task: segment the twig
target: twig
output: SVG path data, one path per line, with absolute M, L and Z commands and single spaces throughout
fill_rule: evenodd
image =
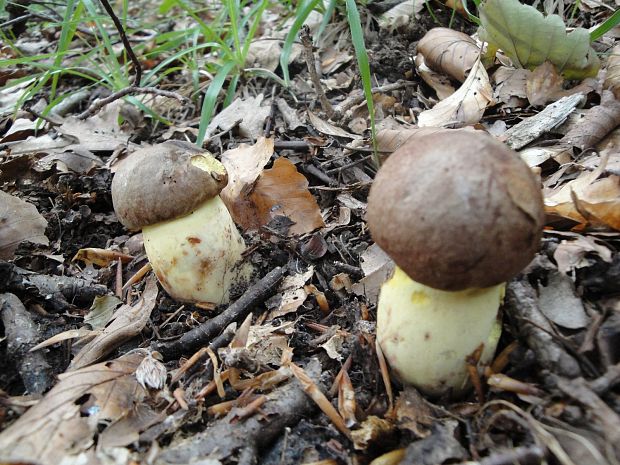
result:
M 334 107 L 334 111 L 339 114 L 343 114 L 351 108 L 365 100 L 365 94 L 360 89 L 357 92 L 353 93 L 338 105 Z M 385 86 L 373 87 L 371 90 L 372 93 L 384 93 L 415 85 L 415 82 L 399 81 L 399 82 L 383 85 Z
M 266 395 L 268 400 L 262 406 L 262 414 L 250 417 L 241 422 L 232 422 L 236 414 L 233 410 L 225 417 L 215 421 L 202 431 L 185 440 L 176 442 L 163 451 L 158 458 L 163 463 L 191 463 L 198 459 L 217 453 L 218 459 L 223 461 L 241 453 L 246 461 L 251 455 L 252 450 L 241 451 L 250 447 L 260 450 L 272 442 L 281 435 L 285 427 L 298 423 L 301 418 L 306 417 L 314 410 L 314 405 L 307 397 L 297 381 L 292 381 Z M 303 368 L 314 383 L 320 383 L 320 389 L 324 388 L 321 377 L 323 370 L 318 360 L 313 359 Z
M 228 307 L 225 311 L 188 332 L 178 339 L 173 341 L 160 343 L 156 341 L 152 345 L 152 349 L 161 353 L 167 359 L 180 356 L 181 354 L 193 352 L 201 346 L 205 345 L 231 323 L 245 317 L 252 307 L 267 298 L 283 277 L 287 269 L 282 267 L 277 267 L 250 288 L 236 301 Z
M 187 98 L 175 92 L 163 90 L 151 87 L 146 87 L 130 86 L 112 94 L 105 98 L 98 100 L 85 111 L 77 116 L 78 119 L 83 120 L 95 114 L 105 106 L 112 102 L 130 94 L 150 94 L 162 96 L 179 100 L 183 102 L 190 102 Z
M 108 14 L 111 18 L 115 26 L 118 31 L 126 51 L 135 67 L 135 73 L 134 86 L 139 87 L 141 82 L 142 68 L 140 63 L 138 59 L 134 53 L 130 43 L 126 36 L 125 32 L 121 23 L 107 0 L 100 0 L 104 8 Z
M 306 64 L 308 68 L 310 75 L 312 81 L 320 101 L 322 108 L 330 119 L 333 119 L 336 115 L 333 107 L 327 98 L 325 94 L 317 72 L 313 50 L 312 40 L 310 37 L 310 29 L 305 25 L 301 28 L 300 37 L 305 53 Z
M 520 447 L 504 452 L 495 453 L 481 460 L 479 465 L 539 465 L 545 456 L 546 451 L 541 447 L 537 445 L 526 447 Z

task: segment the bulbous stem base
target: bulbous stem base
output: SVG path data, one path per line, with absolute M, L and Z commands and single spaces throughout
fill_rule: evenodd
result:
M 437 290 L 413 281 L 397 266 L 394 276 L 382 286 L 377 309 L 377 339 L 388 362 L 400 380 L 415 386 L 427 394 L 437 396 L 450 392 L 454 395 L 459 395 L 467 388 L 469 379 L 466 364 L 466 357 L 472 354 L 480 345 L 484 344 L 480 363 L 488 363 L 494 354 L 501 332 L 499 309 L 504 294 L 505 284 L 482 289 L 472 289 L 455 292 Z

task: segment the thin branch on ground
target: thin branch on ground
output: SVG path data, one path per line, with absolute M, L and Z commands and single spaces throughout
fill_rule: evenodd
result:
M 310 32 L 308 26 L 303 26 L 300 33 L 300 38 L 303 46 L 306 63 L 309 73 L 317 94 L 321 103 L 322 108 L 330 119 L 333 119 L 336 115 L 333 107 L 327 98 L 325 94 L 317 72 L 313 50 L 312 40 L 310 37 Z
M 115 26 L 118 31 L 126 51 L 135 67 L 135 73 L 134 86 L 139 87 L 141 82 L 142 68 L 140 63 L 138 59 L 134 53 L 130 43 L 126 35 L 122 25 L 120 21 L 114 12 L 111 6 L 107 0 L 100 0 L 104 8 L 108 14 L 111 18 Z
M 85 111 L 77 116 L 78 119 L 83 120 L 94 115 L 105 106 L 114 101 L 131 94 L 150 94 L 162 96 L 179 100 L 185 103 L 190 103 L 189 99 L 175 92 L 163 90 L 151 87 L 142 87 L 130 86 L 112 94 L 105 98 L 98 100 Z
M 236 301 L 228 307 L 225 311 L 195 328 L 187 332 L 179 339 L 168 342 L 159 342 L 155 341 L 152 345 L 152 349 L 160 352 L 166 360 L 185 354 L 192 353 L 198 348 L 209 343 L 212 339 L 223 331 L 231 322 L 240 320 L 250 312 L 252 307 L 266 299 L 284 276 L 288 267 L 276 267 L 251 287 Z

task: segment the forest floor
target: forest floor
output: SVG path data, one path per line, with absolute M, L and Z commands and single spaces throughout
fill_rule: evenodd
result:
M 616 129 L 620 120 L 620 66 L 615 59 L 616 27 L 592 44 L 601 61 L 600 72 L 566 82 L 549 62 L 529 70 L 515 68 L 506 54 L 485 65 L 466 61 L 476 44 L 456 35 L 457 51 L 435 37 L 423 56 L 434 73 L 420 64 L 422 37 L 438 25 L 472 36 L 478 28 L 465 17 L 436 1 L 390 16 L 398 2 L 374 2 L 358 6 L 371 75 L 376 147 L 372 145 L 369 106 L 362 89 L 363 68 L 353 46 L 345 6 L 338 3 L 327 23 L 318 11 L 308 16 L 290 51 L 288 88 L 281 62 L 286 35 L 301 13 L 288 3 L 250 2 L 238 11 L 237 28 L 221 2 L 194 11 L 185 3 L 140 1 L 120 14 L 123 2 L 114 2 L 143 71 L 141 86 L 103 105 L 100 100 L 130 87 L 136 70 L 110 18 L 92 2 L 68 2 L 56 12 L 43 2 L 11 2 L 1 25 L 5 41 L 0 52 L 0 277 L 0 463 L 307 464 L 620 464 L 620 134 Z M 463 125 L 487 132 L 519 151 L 541 181 L 547 217 L 540 249 L 531 264 L 508 284 L 502 310 L 502 333 L 494 360 L 473 371 L 472 388 L 460 396 L 428 396 L 393 377 L 376 343 L 376 307 L 379 288 L 394 269 L 391 260 L 373 242 L 366 221 L 367 196 L 378 165 L 406 141 Z M 254 268 L 250 281 L 232 290 L 229 304 L 191 303 L 172 299 L 149 269 L 141 233 L 123 227 L 115 214 L 110 190 L 114 174 L 137 149 L 170 141 L 199 142 L 227 166 L 230 190 L 223 197 L 246 242 L 245 260 Z M 612 7 L 585 2 L 561 10 L 572 26 L 595 27 L 614 13 Z M 220 40 L 236 51 L 246 44 L 230 35 L 245 36 L 258 18 L 242 63 L 229 61 Z M 466 81 L 470 68 L 478 74 L 478 85 Z M 457 229 L 451 232 L 455 244 L 462 240 Z M 309 73 L 308 50 L 316 67 Z

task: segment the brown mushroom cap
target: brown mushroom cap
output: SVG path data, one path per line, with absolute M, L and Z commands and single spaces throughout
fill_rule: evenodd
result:
M 520 272 L 531 260 L 538 249 L 544 223 L 544 210 L 541 190 L 533 173 L 514 151 L 485 134 L 472 131 L 452 130 L 418 138 L 395 151 L 379 170 L 369 194 L 367 220 L 373 238 L 413 280 L 433 288 L 451 291 L 487 287 L 507 281 Z
M 225 167 L 208 153 L 193 145 L 174 141 L 140 149 L 130 155 L 119 167 L 112 181 L 112 198 L 116 214 L 120 222 L 130 229 L 136 229 L 189 214 L 205 201 L 219 194 L 228 181 Z

